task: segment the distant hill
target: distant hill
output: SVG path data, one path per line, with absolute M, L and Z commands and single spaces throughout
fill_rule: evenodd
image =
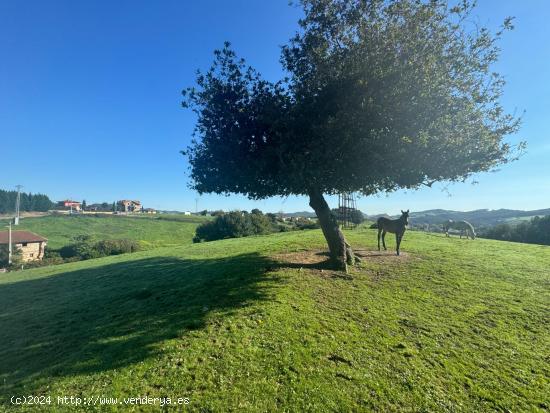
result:
M 520 210 L 502 209 L 494 210 L 482 209 L 471 211 L 457 211 L 438 209 L 415 212 L 411 212 L 410 217 L 412 227 L 428 225 L 438 225 L 450 219 L 455 220 L 464 220 L 468 221 L 477 227 L 493 226 L 500 223 L 519 221 L 529 219 L 535 216 L 543 216 L 550 215 L 550 208 L 544 209 L 526 211 Z M 368 219 L 375 220 L 381 216 L 389 216 L 385 214 L 369 215 Z M 392 218 L 398 217 L 394 215 Z
M 308 211 L 299 211 L 297 212 L 288 213 L 284 213 L 282 214 L 286 217 L 297 217 L 312 218 L 316 217 L 316 214 L 314 212 Z

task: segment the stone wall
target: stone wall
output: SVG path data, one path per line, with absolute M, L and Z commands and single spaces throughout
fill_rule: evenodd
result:
M 22 254 L 22 259 L 24 262 L 37 260 L 41 260 L 44 255 L 44 250 L 47 242 L 30 242 L 25 245 L 20 243 L 15 245 L 15 247 L 21 250 Z

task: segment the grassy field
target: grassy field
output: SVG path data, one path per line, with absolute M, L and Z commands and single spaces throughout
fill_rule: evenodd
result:
M 31 231 L 48 238 L 48 246 L 53 249 L 57 249 L 72 242 L 72 237 L 85 234 L 90 235 L 96 240 L 109 239 L 121 239 L 126 238 L 140 241 L 144 249 L 162 246 L 173 246 L 191 243 L 196 227 L 208 218 L 193 216 L 139 216 L 135 217 L 129 216 L 117 216 L 107 215 L 98 217 L 87 215 L 62 215 L 52 216 L 32 218 L 24 218 L 20 221 L 20 225 L 14 229 Z M 1 228 L 8 224 L 0 220 Z
M 374 252 L 375 232 L 371 230 L 352 231 L 348 235 L 364 262 L 348 275 L 326 269 L 322 234 L 316 230 L 172 247 L 0 275 L 0 409 L 7 411 L 83 411 L 83 407 L 57 406 L 57 396 L 119 398 L 116 405 L 86 406 L 85 411 L 158 411 L 149 406 L 124 404 L 123 397 L 189 397 L 190 403 L 183 411 L 220 412 L 234 411 L 283 412 L 414 411 L 424 412 L 543 411 L 550 409 L 550 247 L 483 240 L 470 241 L 419 232 L 406 233 L 402 246 L 403 256 Z M 12 395 L 51 395 L 51 408 L 24 406 L 17 410 L 8 402 Z M 182 411 L 180 406 L 170 406 L 166 411 Z

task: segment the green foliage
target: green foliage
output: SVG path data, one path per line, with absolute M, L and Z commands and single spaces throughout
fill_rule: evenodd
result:
M 252 229 L 253 235 L 260 235 L 267 234 L 273 231 L 271 220 L 260 211 L 256 210 L 258 212 L 253 212 L 246 217 L 250 222 Z
M 0 245 L 0 268 L 5 268 L 8 264 L 9 256 L 8 258 L 9 253 L 8 246 L 6 245 Z
M 527 222 L 522 222 L 516 225 L 511 225 L 506 223 L 497 225 L 480 233 L 480 237 L 499 240 L 537 244 L 550 245 L 550 215 L 543 217 L 535 217 Z
M 266 213 L 266 217 L 268 217 L 272 223 L 275 223 L 278 219 L 277 214 L 271 213 Z
M 31 211 L 44 212 L 53 208 L 55 204 L 45 195 L 42 194 L 20 193 L 20 211 Z M 17 191 L 8 191 L 0 189 L 0 214 L 10 213 L 15 211 L 15 207 L 17 195 Z
M 114 239 L 112 240 L 105 240 L 99 241 L 93 245 L 94 247 L 102 256 L 117 255 L 125 253 L 130 253 L 134 252 L 139 251 L 140 247 L 138 242 L 134 240 L 126 239 L 120 239 L 118 240 Z
M 65 259 L 69 258 L 88 259 L 97 258 L 101 255 L 94 249 L 92 244 L 87 242 L 77 242 L 77 243 L 66 245 L 59 249 L 59 253 L 61 257 Z
M 183 104 L 197 112 L 196 138 L 184 153 L 189 157 L 192 178 L 191 187 L 199 192 L 240 193 L 255 199 L 278 195 L 348 192 L 359 191 L 365 194 L 430 185 L 434 182 L 464 180 L 475 172 L 486 171 L 514 159 L 517 154 L 503 138 L 519 129 L 519 119 L 505 113 L 499 102 L 504 84 L 503 78 L 493 68 L 499 56 L 498 42 L 504 30 L 512 27 L 509 18 L 497 34 L 471 23 L 473 7 L 467 0 L 452 8 L 443 1 L 392 0 L 388 1 L 301 0 L 305 15 L 300 21 L 300 30 L 282 50 L 281 61 L 290 78 L 274 83 L 266 81 L 231 50 L 229 44 L 215 52 L 215 60 L 210 70 L 197 76 L 196 87 L 185 89 Z
M 402 258 L 369 256 L 347 276 L 324 267 L 318 251 L 325 245 L 321 231 L 283 233 L 158 249 L 0 275 L 0 353 L 0 411 L 13 412 L 10 396 L 19 395 L 126 397 L 145 394 L 154 397 L 190 397 L 189 411 L 302 412 L 397 412 L 401 411 L 446 412 L 534 412 L 547 410 L 549 389 L 548 352 L 548 291 L 550 247 L 478 239 L 474 242 L 433 234 L 406 232 Z M 376 249 L 376 230 L 347 231 L 347 239 L 369 251 Z M 24 404 L 15 411 L 28 412 L 49 410 Z M 120 406 L 101 406 L 95 410 L 120 411 Z M 137 405 L 136 410 L 156 410 Z
M 12 263 L 10 267 L 9 262 L 9 246 L 3 243 L 0 247 L 0 268 L 7 268 L 16 269 L 21 265 L 22 261 L 22 254 L 21 250 L 13 245 L 12 254 Z
M 308 220 L 303 218 L 299 218 L 295 220 L 294 219 L 293 223 L 298 230 L 319 229 L 320 227 L 318 221 L 314 220 Z
M 362 223 L 365 219 L 364 215 L 363 214 L 360 210 L 354 209 L 355 210 L 351 211 L 351 220 L 354 224 L 358 225 Z
M 237 238 L 255 235 L 263 235 L 275 232 L 283 232 L 297 230 L 318 229 L 319 225 L 317 221 L 305 219 L 307 218 L 293 217 L 287 221 L 279 220 L 276 214 L 270 213 L 264 214 L 258 209 L 254 209 L 249 213 L 246 211 L 236 211 L 217 215 L 213 221 L 206 222 L 198 227 L 193 242 L 211 241 L 229 238 Z
M 253 235 L 261 235 L 266 234 L 272 231 L 271 221 L 265 215 L 256 213 L 250 214 L 239 211 L 236 211 L 217 216 L 213 221 L 207 222 L 197 227 L 196 233 L 193 242 L 210 241 L 228 238 L 238 238 Z
M 65 259 L 75 258 L 84 260 L 119 254 L 136 252 L 140 249 L 138 241 L 127 239 L 117 239 L 103 240 L 95 242 L 91 242 L 89 238 L 64 246 L 59 251 L 60 257 Z

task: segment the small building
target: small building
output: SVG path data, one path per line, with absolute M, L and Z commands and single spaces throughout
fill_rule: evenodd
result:
M 76 211 L 80 211 L 81 209 L 81 203 L 77 201 L 69 200 L 58 201 L 58 206 L 64 209 L 71 209 Z
M 191 215 L 191 212 L 190 211 L 186 211 L 182 214 L 185 215 Z
M 24 262 L 40 260 L 44 257 L 45 248 L 47 244 L 47 239 L 30 231 L 12 231 L 11 237 L 13 247 L 21 250 L 23 263 Z M 0 245 L 9 245 L 9 231 L 0 231 Z
M 158 212 L 155 209 L 151 208 L 146 208 L 141 211 L 148 214 L 155 214 Z
M 121 200 L 117 202 L 117 211 L 126 212 L 126 213 L 133 212 L 141 212 L 142 208 L 141 202 L 137 200 Z

